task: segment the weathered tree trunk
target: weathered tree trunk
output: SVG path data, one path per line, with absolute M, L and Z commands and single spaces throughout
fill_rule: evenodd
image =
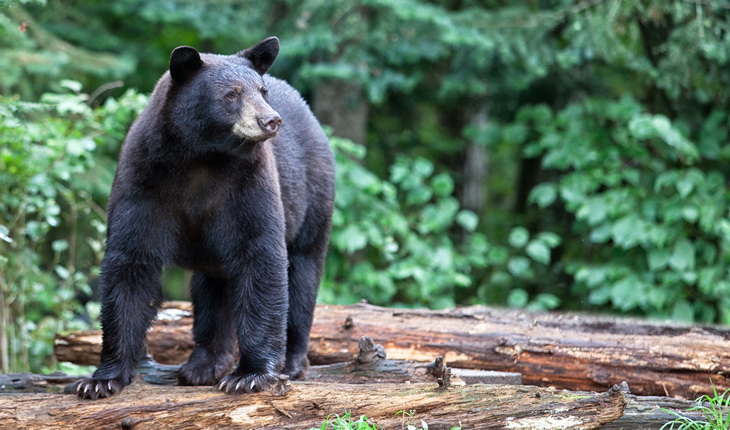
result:
M 44 375 L 33 374 L 26 372 L 27 373 L 9 374 L 0 374 L 0 394 L 15 393 L 62 393 L 67 385 L 80 378 L 80 376 L 70 376 L 63 373 L 55 373 Z
M 336 79 L 330 79 L 319 83 L 315 91 L 313 106 L 314 113 L 322 124 L 331 126 L 335 136 L 346 138 L 361 144 L 365 144 L 369 106 L 367 97 L 364 93 L 363 85 Z
M 711 380 L 718 390 L 730 389 L 730 330 L 716 327 L 687 326 L 646 321 L 579 315 L 523 312 L 481 307 L 470 307 L 441 311 L 390 309 L 361 304 L 350 306 L 319 306 L 316 311 L 309 356 L 312 364 L 326 364 L 350 361 L 356 353 L 359 339 L 366 335 L 384 346 L 391 359 L 429 362 L 441 354 L 450 366 L 459 368 L 482 369 L 521 373 L 524 383 L 583 391 L 604 391 L 612 385 L 627 380 L 634 394 L 647 395 L 680 396 L 691 399 L 712 392 Z M 192 322 L 188 304 L 171 304 L 179 308 L 165 310 L 148 337 L 150 351 L 158 361 L 167 363 L 184 362 L 192 347 L 190 333 Z M 56 350 L 59 360 L 85 364 L 96 364 L 101 339 L 99 332 L 84 332 L 57 338 Z
M 0 429 L 76 429 L 80 428 L 111 429 L 125 428 L 162 430 L 176 428 L 190 429 L 231 427 L 265 429 L 300 429 L 318 427 L 330 413 L 342 415 L 348 410 L 356 418 L 363 415 L 386 428 L 398 428 L 409 423 L 409 418 L 400 413 L 413 411 L 413 425 L 424 419 L 430 429 L 447 429 L 460 424 L 464 428 L 495 429 L 513 428 L 570 429 L 595 429 L 622 416 L 626 400 L 618 388 L 603 394 L 578 393 L 537 387 L 473 385 L 440 390 L 434 384 L 374 384 L 358 385 L 303 382 L 292 384 L 289 392 L 282 396 L 275 396 L 270 393 L 236 396 L 226 395 L 210 387 L 164 387 L 135 382 L 120 394 L 109 399 L 95 401 L 81 400 L 72 395 L 44 394 L 22 394 L 5 396 L 0 404 Z
M 462 207 L 470 210 L 480 215 L 484 210 L 486 205 L 487 197 L 486 185 L 489 173 L 488 170 L 489 163 L 487 150 L 484 144 L 480 143 L 477 139 L 472 139 L 467 145 L 464 153 L 463 172 Z M 482 129 L 487 127 L 489 118 L 486 105 L 474 111 L 470 124 L 475 127 Z

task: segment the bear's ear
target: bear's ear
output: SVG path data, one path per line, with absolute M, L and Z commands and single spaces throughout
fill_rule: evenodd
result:
M 174 49 L 171 54 L 169 70 L 172 78 L 175 82 L 181 83 L 186 81 L 188 79 L 204 65 L 197 50 L 188 46 L 181 46 Z
M 238 56 L 249 59 L 252 63 L 254 69 L 261 75 L 265 74 L 274 62 L 279 52 L 280 46 L 279 39 L 276 37 L 269 37 L 252 47 L 238 53 Z

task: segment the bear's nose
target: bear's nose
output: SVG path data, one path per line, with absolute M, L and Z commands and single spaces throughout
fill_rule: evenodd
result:
M 277 114 L 274 114 L 267 117 L 261 118 L 259 120 L 259 125 L 262 130 L 273 134 L 277 132 L 282 123 L 281 117 Z

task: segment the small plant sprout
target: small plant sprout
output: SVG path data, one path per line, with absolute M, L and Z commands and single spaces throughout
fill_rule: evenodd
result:
M 664 409 L 663 410 L 677 417 L 662 426 L 660 430 L 726 430 L 730 429 L 730 388 L 719 395 L 713 384 L 713 396 L 704 395 L 696 399 L 696 406 L 687 410 L 687 412 L 701 412 L 704 416 L 705 420 L 694 420 L 675 411 Z

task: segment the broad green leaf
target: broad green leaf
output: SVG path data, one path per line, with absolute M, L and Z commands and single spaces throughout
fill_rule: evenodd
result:
M 557 196 L 557 191 L 555 185 L 551 183 L 543 183 L 534 187 L 530 193 L 529 197 L 529 201 L 535 203 L 541 208 L 545 208 L 553 204 Z
M 62 252 L 67 250 L 69 246 L 68 241 L 64 240 L 56 240 L 52 242 L 52 249 L 56 252 Z
M 699 216 L 699 211 L 696 207 L 692 206 L 686 206 L 682 208 L 682 216 L 686 221 L 690 223 L 694 223 L 698 220 Z
M 463 228 L 467 231 L 472 232 L 476 229 L 479 221 L 478 216 L 474 212 L 467 210 L 461 210 L 457 215 L 456 222 Z
M 339 248 L 344 250 L 350 254 L 362 249 L 367 245 L 367 235 L 357 227 L 353 225 L 347 227 L 337 235 L 337 243 Z
M 612 227 L 611 232 L 613 238 L 617 245 L 625 249 L 631 248 L 643 241 L 647 234 L 645 222 L 636 215 L 632 214 L 618 220 Z
M 549 248 L 554 248 L 561 244 L 562 240 L 560 236 L 554 233 L 550 232 L 542 232 L 537 235 L 537 240 L 544 242 Z
M 687 239 L 684 238 L 677 241 L 669 260 L 670 267 L 678 272 L 683 272 L 695 269 L 695 246 Z
M 689 175 L 684 175 L 677 180 L 676 185 L 677 190 L 682 198 L 685 198 L 691 194 L 695 187 L 695 182 L 693 177 Z
M 662 269 L 669 263 L 670 255 L 669 251 L 664 249 L 652 249 L 647 255 L 648 265 L 651 271 L 656 271 Z
M 442 196 L 446 196 L 451 195 L 454 189 L 454 183 L 452 179 L 448 174 L 443 173 L 436 176 L 432 179 L 432 187 L 434 192 L 438 195 Z
M 518 288 L 510 291 L 509 295 L 507 300 L 508 306 L 518 308 L 524 308 L 527 304 L 529 300 L 529 296 L 527 292 L 522 289 Z
M 70 275 L 70 274 L 69 270 L 65 267 L 60 265 L 57 265 L 54 270 L 55 272 L 59 277 L 60 278 L 64 280 L 69 279 Z
M 551 255 L 549 247 L 543 242 L 538 240 L 533 240 L 527 245 L 526 252 L 532 259 L 542 264 L 547 265 L 550 263 L 550 257 Z
M 520 248 L 526 245 L 528 241 L 530 236 L 528 231 L 523 227 L 518 226 L 512 229 L 509 236 L 508 241 L 511 246 L 516 248 Z
M 633 309 L 639 305 L 644 298 L 644 291 L 645 287 L 641 281 L 634 276 L 628 276 L 615 283 L 611 289 L 610 297 L 613 304 L 618 308 L 624 311 L 627 311 Z
M 4 225 L 0 224 L 0 240 L 4 241 L 8 243 L 12 243 L 13 242 L 12 238 L 9 237 L 9 229 Z
M 675 303 L 672 312 L 671 319 L 684 322 L 694 322 L 694 309 L 692 305 L 688 302 L 684 300 L 680 300 Z
M 603 222 L 607 218 L 608 207 L 605 201 L 601 198 L 594 198 L 589 200 L 584 204 L 581 207 L 576 214 L 577 217 L 581 219 L 585 219 L 589 225 L 594 226 Z
M 528 277 L 530 274 L 530 262 L 526 257 L 516 256 L 509 259 L 507 265 L 508 269 L 514 276 L 519 277 Z

